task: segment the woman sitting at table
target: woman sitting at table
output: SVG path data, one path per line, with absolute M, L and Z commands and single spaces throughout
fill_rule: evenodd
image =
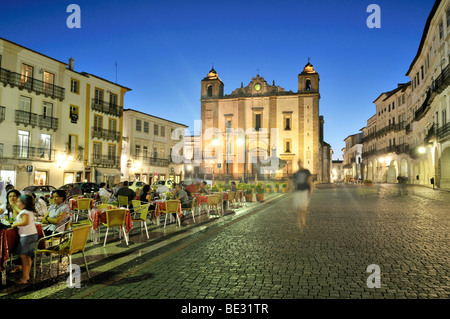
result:
M 2 218 L 14 218 L 19 214 L 21 210 L 17 207 L 17 203 L 18 199 L 21 195 L 19 191 L 15 189 L 12 189 L 7 192 L 7 197 L 6 195 L 7 202 L 0 207 L 0 214 L 2 214 Z
M 177 184 L 175 187 L 175 191 L 176 191 L 175 195 L 176 199 L 180 200 L 181 206 L 183 208 L 190 208 L 192 200 L 188 197 L 187 193 L 183 190 L 180 184 Z
M 142 202 L 147 203 L 151 201 L 150 185 L 146 184 L 145 184 L 139 194 L 139 200 Z
M 52 192 L 52 197 L 54 204 L 50 205 L 47 213 L 42 220 L 42 224 L 44 224 L 43 229 L 46 236 L 50 235 L 54 232 L 60 232 L 64 231 L 64 226 L 70 218 L 70 210 L 68 205 L 65 201 L 66 197 L 66 192 L 62 190 L 56 190 Z

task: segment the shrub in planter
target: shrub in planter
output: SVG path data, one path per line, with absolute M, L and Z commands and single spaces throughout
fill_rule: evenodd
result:
M 279 183 L 275 183 L 274 186 L 274 192 L 277 193 L 279 192 Z
M 373 182 L 370 180 L 366 179 L 365 181 L 364 179 L 364 185 L 368 186 L 373 185 Z
M 246 186 L 245 191 L 246 202 L 252 202 L 253 200 L 253 188 L 249 186 Z
M 268 183 L 270 184 L 266 184 L 265 186 L 266 190 L 267 193 L 271 193 L 272 191 L 272 184 Z
M 265 191 L 264 187 L 261 182 L 260 182 L 256 184 L 255 189 L 256 193 L 256 197 L 257 201 L 263 201 L 264 199 L 264 191 Z
M 288 188 L 288 184 L 286 183 L 282 183 L 282 190 L 283 192 L 287 192 Z

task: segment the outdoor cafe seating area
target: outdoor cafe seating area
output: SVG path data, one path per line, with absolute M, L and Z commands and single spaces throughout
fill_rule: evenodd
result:
M 151 239 L 154 232 L 160 233 L 182 227 L 182 219 L 184 225 L 200 223 L 211 218 L 219 218 L 246 205 L 244 191 L 240 190 L 236 192 L 215 192 L 207 195 L 191 192 L 192 201 L 190 207 L 183 207 L 178 199 L 162 198 L 148 202 L 141 202 L 138 196 L 130 202 L 126 199 L 120 198 L 113 202 L 99 196 L 78 196 L 66 200 L 70 210 L 70 219 L 65 223 L 64 231 L 56 232 L 49 236 L 44 235 L 40 221 L 36 221 L 39 237 L 37 244 L 31 272 L 32 283 L 36 282 L 35 278 L 45 280 L 52 276 L 52 269 L 56 268 L 56 274 L 60 273 L 60 265 L 64 257 L 68 256 L 68 268 L 72 265 L 72 256 L 79 253 L 83 256 L 85 268 L 81 268 L 82 276 L 90 274 L 85 255 L 85 247 L 106 247 L 110 245 L 117 245 L 117 241 L 129 248 L 130 243 L 130 236 L 139 237 L 140 242 Z M 2 275 L 2 285 L 5 286 L 11 271 L 18 256 L 14 256 L 13 252 L 19 237 L 16 229 L 2 228 L 0 232 L 0 263 Z M 48 268 L 48 272 L 43 270 Z

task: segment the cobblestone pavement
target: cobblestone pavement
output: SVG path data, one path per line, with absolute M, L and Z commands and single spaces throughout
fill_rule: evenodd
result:
M 417 187 L 408 187 L 408 195 L 399 195 L 397 185 L 364 186 L 360 185 L 318 186 L 312 200 L 304 229 L 300 230 L 297 225 L 297 217 L 291 210 L 292 195 L 283 195 L 245 215 L 237 216 L 203 227 L 181 240 L 163 246 L 157 254 L 144 258 L 137 249 L 134 257 L 120 264 L 122 268 L 110 269 L 79 289 L 58 289 L 53 293 L 48 293 L 42 298 L 108 299 L 112 298 L 177 299 L 407 299 L 446 299 L 450 297 L 450 256 L 449 251 L 450 193 Z M 368 270 L 369 265 L 376 265 L 380 269 L 379 288 L 373 286 L 376 271 Z M 31 296 L 29 291 L 19 295 L 24 298 Z

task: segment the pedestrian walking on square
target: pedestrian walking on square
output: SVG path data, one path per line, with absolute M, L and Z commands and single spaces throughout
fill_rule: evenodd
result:
M 293 207 L 297 214 L 297 223 L 300 230 L 302 230 L 305 225 L 306 221 L 306 216 L 308 209 L 310 198 L 313 195 L 314 189 L 311 172 L 307 169 L 303 168 L 301 160 L 298 161 L 299 170 L 294 174 L 293 179 L 294 188 L 293 197 Z

